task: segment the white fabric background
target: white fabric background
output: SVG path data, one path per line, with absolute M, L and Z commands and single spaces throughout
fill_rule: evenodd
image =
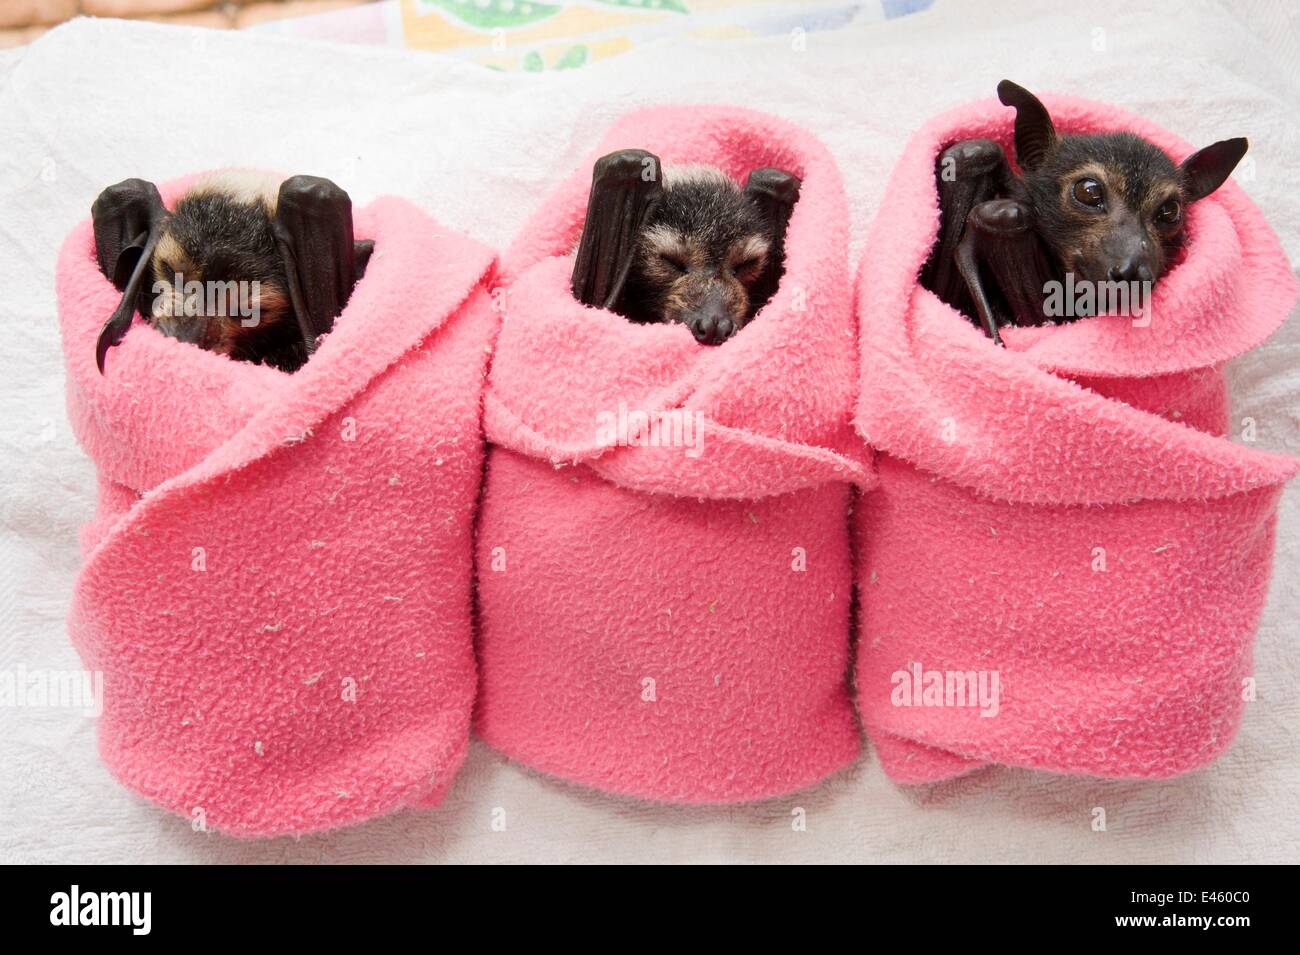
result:
M 1137 110 L 1198 144 L 1248 134 L 1253 164 L 1237 174 L 1281 235 L 1293 262 L 1300 257 L 1300 77 L 1295 4 L 1230 9 L 1206 0 L 1144 11 L 1128 0 L 1077 5 L 941 2 L 927 13 L 807 36 L 805 51 L 782 39 L 652 46 L 569 73 L 504 75 L 422 54 L 102 21 L 77 21 L 0 60 L 0 489 L 0 667 L 76 668 L 63 623 L 78 562 L 76 530 L 93 512 L 93 472 L 66 425 L 53 288 L 56 250 L 102 186 L 132 175 L 158 180 L 230 163 L 334 177 L 361 203 L 390 190 L 423 204 L 447 224 L 502 248 L 554 180 L 570 170 L 616 115 L 649 102 L 727 101 L 757 106 L 805 125 L 827 143 L 840 162 L 853 205 L 853 264 L 893 163 L 909 134 L 929 115 L 964 100 L 989 95 L 1004 75 L 1036 90 L 1077 93 Z M 1300 607 L 1300 488 L 1285 498 L 1273 589 L 1257 642 L 1258 697 L 1232 750 L 1212 768 L 1164 783 L 1100 782 L 1003 769 L 909 791 L 890 785 L 869 753 L 852 769 L 806 793 L 756 806 L 715 810 L 653 806 L 584 791 L 531 774 L 477 745 L 441 809 L 400 815 L 330 835 L 252 843 L 191 831 L 187 822 L 155 810 L 117 785 L 96 757 L 92 721 L 66 710 L 0 709 L 0 860 L 66 862 L 803 861 L 1300 862 L 1297 611 Z M 1237 413 L 1257 418 L 1263 445 L 1300 454 L 1300 323 L 1293 317 L 1280 334 L 1231 369 Z M 807 832 L 792 832 L 791 809 L 807 809 Z M 1106 810 L 1107 832 L 1090 829 L 1093 807 Z M 505 809 L 506 831 L 490 826 L 495 807 Z

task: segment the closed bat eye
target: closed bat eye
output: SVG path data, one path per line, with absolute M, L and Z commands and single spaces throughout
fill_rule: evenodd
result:
M 765 262 L 764 256 L 759 255 L 747 257 L 731 265 L 731 270 L 738 280 L 748 285 L 756 280 L 761 273 Z
M 747 286 L 758 280 L 767 265 L 770 244 L 764 237 L 757 235 L 750 235 L 734 243 L 728 251 L 727 268 L 735 279 Z
M 686 273 L 689 268 L 688 264 L 685 258 L 678 253 L 661 251 L 659 254 L 660 261 L 670 269 L 680 273 Z

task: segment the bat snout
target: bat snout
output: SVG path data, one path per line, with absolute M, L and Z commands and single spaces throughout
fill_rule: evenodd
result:
M 706 312 L 687 321 L 696 340 L 702 344 L 712 345 L 720 344 L 734 334 L 736 328 L 732 320 L 723 313 Z
M 735 314 L 728 304 L 726 297 L 720 294 L 708 295 L 699 305 L 684 312 L 682 320 L 691 330 L 696 340 L 702 344 L 713 345 L 721 344 L 734 334 L 743 322 L 743 317 Z
M 681 277 L 674 285 L 664 301 L 660 321 L 685 323 L 690 329 L 700 344 L 717 345 L 732 337 L 747 321 L 748 298 L 742 283 L 722 277 L 714 270 L 701 269 Z
M 1083 278 L 1096 282 L 1154 283 L 1161 271 L 1161 250 L 1139 229 L 1123 228 L 1100 237 L 1100 241 L 1085 243 L 1077 261 Z
M 202 346 L 207 346 L 208 320 L 200 318 L 165 316 L 157 316 L 154 320 L 155 327 L 163 334 L 179 341 Z
M 1151 243 L 1142 236 L 1126 236 L 1103 245 L 1101 259 L 1096 270 L 1098 278 L 1113 282 L 1153 282 L 1159 271 L 1158 259 Z
M 1155 274 L 1151 263 L 1144 256 L 1130 256 L 1122 259 L 1109 266 L 1106 272 L 1107 278 L 1113 282 L 1154 282 Z

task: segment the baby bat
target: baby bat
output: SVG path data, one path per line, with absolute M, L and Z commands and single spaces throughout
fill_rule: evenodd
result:
M 941 153 L 937 169 L 941 221 L 939 240 L 922 274 L 922 283 L 948 304 L 976 318 L 993 340 L 1001 344 L 998 328 L 1001 324 L 1030 325 L 1085 316 L 1049 316 L 1045 284 L 1066 279 L 1087 283 L 1140 283 L 1148 290 L 1168 268 L 1182 243 L 1186 206 L 1216 191 L 1248 150 L 1246 138 L 1223 140 L 1194 153 L 1178 165 L 1162 150 L 1132 133 L 1057 134 L 1047 109 L 1032 93 L 1005 79 L 997 87 L 1002 104 L 1016 108 L 1014 135 L 1016 159 L 1023 174 L 1014 175 L 1000 146 L 988 139 L 960 141 Z
M 572 277 L 573 294 L 586 305 L 607 308 L 637 323 L 681 322 L 704 344 L 721 344 L 749 322 L 774 294 L 784 270 L 784 240 L 789 218 L 799 192 L 800 180 L 785 172 L 767 167 L 751 172 L 743 189 L 720 169 L 700 164 L 664 168 L 657 157 L 642 150 L 627 149 L 604 156 L 594 165 L 592 187 Z
M 168 211 L 153 183 L 132 178 L 103 190 L 91 209 L 100 271 L 124 294 L 121 303 L 100 332 L 96 355 L 101 374 L 107 350 L 122 340 L 136 311 L 163 334 L 239 360 L 263 363 L 290 373 L 303 365 L 314 349 L 318 337 L 329 331 L 365 268 L 374 243 L 354 241 L 350 197 L 331 180 L 299 175 L 286 180 L 258 172 L 224 171 L 196 179 Z

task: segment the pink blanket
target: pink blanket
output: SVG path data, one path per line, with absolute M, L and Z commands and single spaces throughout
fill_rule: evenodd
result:
M 827 150 L 805 131 L 771 117 L 731 107 L 653 108 L 627 116 L 533 217 L 503 261 L 512 283 L 485 403 L 485 427 L 491 446 L 478 542 L 480 692 L 476 727 L 487 742 L 528 766 L 593 787 L 659 800 L 729 802 L 782 794 L 817 781 L 855 758 L 861 744 L 847 689 L 851 565 L 848 517 L 851 483 L 871 480 L 848 424 L 856 356 L 846 257 L 847 209 L 839 174 Z M 572 250 L 580 233 L 594 159 L 620 147 L 656 152 L 666 165 L 695 162 L 715 164 L 741 182 L 754 167 L 779 166 L 803 179 L 787 235 L 786 272 L 777 295 L 738 336 L 715 348 L 697 344 L 685 325 L 640 325 L 576 302 L 569 289 Z
M 495 314 L 484 286 L 494 263 L 489 250 L 445 230 L 405 201 L 383 197 L 356 215 L 356 235 L 376 242 L 368 270 L 318 353 L 296 374 L 236 361 L 163 336 L 139 320 L 98 373 L 94 358 L 96 335 L 120 296 L 97 270 L 90 221 L 76 228 L 61 251 L 58 284 L 70 416 L 79 439 L 99 469 L 98 515 L 83 531 L 84 562 L 70 616 L 70 634 L 87 668 L 105 675 L 99 741 L 102 758 L 122 783 L 198 825 L 244 836 L 302 833 L 353 823 L 406 806 L 437 804 L 465 754 L 476 680 L 471 631 L 472 518 L 481 476 L 480 396 Z M 175 182 L 161 192 L 171 202 L 185 185 Z
M 856 514 L 861 625 L 857 672 L 859 710 L 887 773 L 901 783 L 931 782 L 993 763 L 1110 777 L 1163 778 L 1207 764 L 1230 744 L 1252 692 L 1251 643 L 1269 583 L 1277 497 L 1298 463 L 1229 440 L 1251 436 L 1251 422 L 1230 422 L 1221 364 L 1262 341 L 1282 324 L 1297 288 L 1275 236 L 1239 187 L 1231 182 L 1188 210 L 1186 257 L 1156 285 L 1148 323 L 1110 315 L 1058 327 L 1004 328 L 1005 350 L 917 283 L 937 232 L 936 155 L 955 140 L 987 136 L 1009 147 L 1014 113 L 989 100 L 943 115 L 918 132 L 899 162 L 863 257 L 858 283 L 862 353 L 857 428 L 879 450 L 879 490 L 866 496 Z M 1183 160 L 1192 147 L 1135 116 L 1075 99 L 1051 98 L 1045 102 L 1063 132 L 1131 129 Z

